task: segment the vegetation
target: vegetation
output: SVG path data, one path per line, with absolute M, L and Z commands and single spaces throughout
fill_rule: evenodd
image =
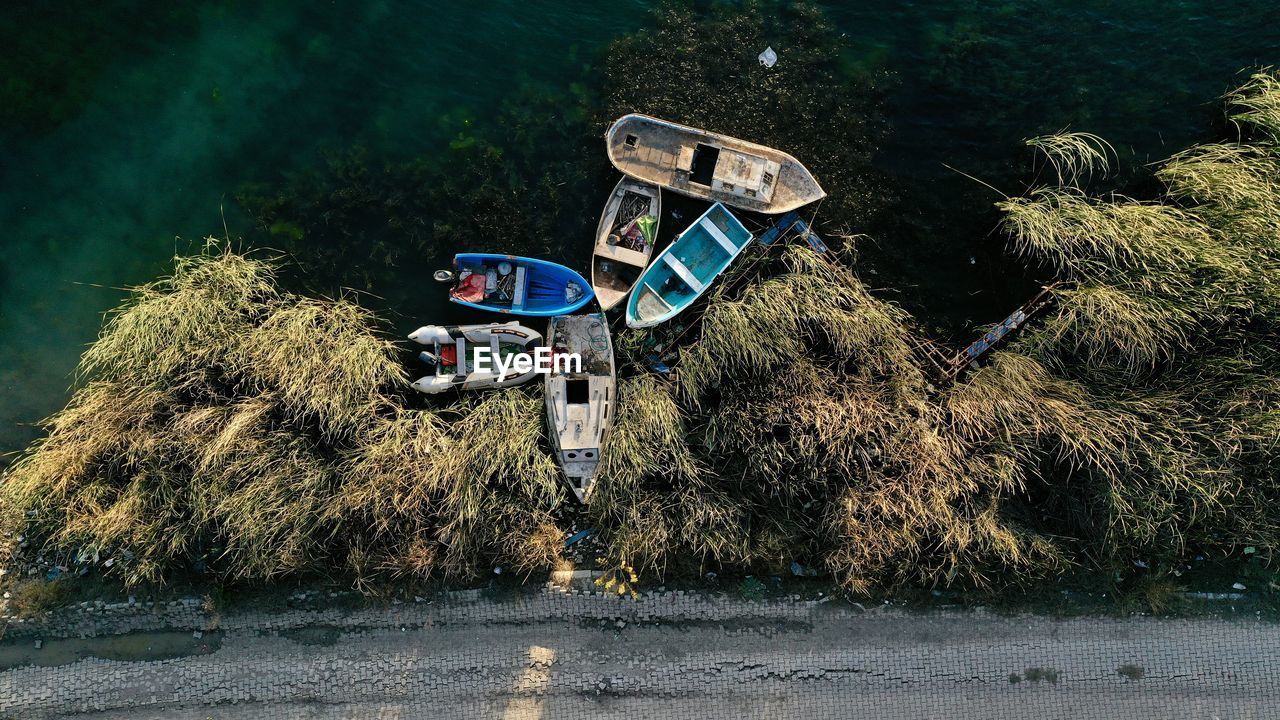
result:
M 394 345 L 381 337 L 371 315 L 348 300 L 310 300 L 278 291 L 272 263 L 212 248 L 203 256 L 178 259 L 174 276 L 134 290 L 133 298 L 113 315 L 81 363 L 86 379 L 68 407 L 46 422 L 47 435 L 8 471 L 0 492 L 9 527 L 28 525 L 40 533 L 44 551 L 68 567 L 95 555 L 120 559 L 112 569 L 128 584 L 160 581 L 176 570 L 208 566 L 227 579 L 265 579 L 293 573 L 335 573 L 365 581 L 385 576 L 467 573 L 484 557 L 531 569 L 556 559 L 559 539 L 546 512 L 556 500 L 553 462 L 539 449 L 541 402 L 527 394 L 489 394 L 452 410 L 455 421 L 431 411 L 405 407 L 400 396 L 408 381 Z
M 8 597 L 8 611 L 15 616 L 21 618 L 40 618 L 50 611 L 65 605 L 67 600 L 66 581 L 60 580 L 49 581 L 41 580 L 21 580 L 6 585 Z
M 466 117 L 455 122 L 458 134 L 442 156 L 397 162 L 381 162 L 361 147 L 331 154 L 323 168 L 291 178 L 281 186 L 249 185 L 238 192 L 238 199 L 252 214 L 272 245 L 288 251 L 312 283 L 368 289 L 391 268 L 428 259 L 448 260 L 462 238 L 487 238 L 493 252 L 553 255 L 564 251 L 561 238 L 588 237 L 589 216 L 566 210 L 566 199 L 588 196 L 604 183 L 606 163 L 590 150 L 594 144 L 580 99 L 543 96 L 526 87 L 496 110 L 484 132 Z
M 1190 551 L 1226 552 L 1248 546 L 1270 555 L 1275 550 L 1280 519 L 1274 511 L 1278 487 L 1272 467 L 1279 437 L 1274 408 L 1277 398 L 1277 301 L 1280 156 L 1276 156 L 1276 75 L 1263 71 L 1228 96 L 1229 116 L 1257 141 L 1205 145 L 1178 154 L 1155 172 L 1167 192 L 1149 203 L 1121 197 L 1091 198 L 1071 186 L 1043 190 L 1001 204 L 1015 249 L 1052 270 L 1065 284 L 1057 313 L 1010 350 L 1023 362 L 1036 362 L 1081 390 L 1073 405 L 1099 416 L 1087 426 L 1095 447 L 1055 473 L 1040 473 L 1034 493 L 1059 533 L 1098 539 L 1091 553 L 1125 558 L 1155 555 L 1180 556 Z M 1070 489 L 1059 477 L 1072 470 Z
M 988 569 L 1003 562 L 1053 564 L 1057 554 L 1045 543 L 1002 522 L 993 505 L 1014 483 L 996 460 L 980 458 L 947 426 L 955 420 L 932 398 L 928 381 L 915 357 L 908 319 L 902 311 L 872 297 L 848 269 L 803 247 L 750 251 L 727 281 L 719 284 L 696 327 L 676 328 L 658 344 L 676 343 L 676 381 L 667 384 L 645 375 L 625 381 L 619 395 L 619 418 L 607 457 L 606 481 L 592 503 L 604 526 L 615 529 L 615 551 L 643 567 L 664 569 L 708 562 L 780 572 L 797 558 L 833 569 L 851 589 L 864 590 L 877 583 L 951 577 L 983 582 Z
M 199 7 L 172 8 L 160 13 L 125 0 L 109 0 L 89 8 L 74 9 L 35 3 L 11 5 L 12 21 L 0 28 L 0 44 L 9 49 L 0 60 L 0 123 L 32 137 L 47 132 L 76 116 L 90 103 L 96 84 L 111 68 L 110 62 L 123 48 L 132 53 L 153 52 L 167 40 L 192 38 L 199 26 Z
M 1189 149 L 1157 168 L 1161 192 L 1145 200 L 1088 193 L 1115 158 L 1105 140 L 1079 132 L 1032 140 L 1058 182 L 998 203 L 1012 250 L 1058 286 L 1056 311 L 953 385 L 940 386 L 922 350 L 929 342 L 904 310 L 867 290 L 850 246 L 824 256 L 797 244 L 750 247 L 695 311 L 651 332 L 618 332 L 618 416 L 589 514 L 616 569 L 602 585 L 629 594 L 637 578 L 717 567 L 782 573 L 793 562 L 829 570 L 852 592 L 903 583 L 979 586 L 1038 578 L 1074 565 L 1113 568 L 1142 559 L 1160 567 L 1134 589 L 1151 608 L 1166 607 L 1178 584 L 1164 571 L 1191 553 L 1274 555 L 1280 536 L 1280 486 L 1272 469 L 1280 431 L 1280 75 L 1262 71 L 1226 99 L 1241 139 Z M 212 245 L 200 256 L 177 259 L 173 276 L 136 289 L 82 359 L 80 385 L 69 405 L 46 422 L 47 434 L 7 470 L 0 485 L 5 553 L 41 554 L 69 567 L 103 555 L 126 585 L 158 582 L 191 568 L 230 582 L 324 573 L 358 585 L 467 577 L 499 564 L 525 572 L 557 566 L 563 559 L 562 511 L 569 500 L 546 446 L 541 395 L 536 385 L 428 402 L 407 390 L 406 364 L 374 315 L 348 298 L 309 299 L 281 288 L 275 262 Z M 714 14 L 708 28 L 673 14 L 622 49 L 644 59 L 650 41 L 685 49 L 659 84 L 654 66 L 610 67 L 606 109 L 627 106 L 776 143 L 809 158 L 828 185 L 833 226 L 857 223 L 872 181 L 861 172 L 869 127 L 848 117 L 833 155 L 793 128 L 842 110 L 795 89 L 818 76 L 831 96 L 849 97 L 853 80 L 830 72 L 829 38 L 816 17 L 787 27 L 817 28 L 765 82 L 715 74 L 688 58 L 752 48 L 771 20 L 756 12 Z M 524 230 L 537 239 L 551 236 L 562 176 L 588 183 L 589 173 L 550 168 L 533 195 L 514 176 L 535 166 L 504 162 L 504 150 L 459 136 L 459 168 L 479 168 L 456 215 L 417 225 L 428 198 L 389 195 L 378 176 L 352 165 L 354 195 L 325 191 L 261 206 L 263 222 L 295 240 L 356 227 L 342 213 L 386 212 L 382 249 L 401 230 L 421 245 L 464 231 L 492 237 L 514 198 L 546 200 L 548 211 Z M 747 96 L 742 116 L 701 100 L 706 88 Z M 647 372 L 643 358 L 656 350 L 677 369 L 670 379 Z M 351 234 L 331 260 L 340 266 L 368 240 Z M 586 115 L 567 121 L 564 138 L 577 138 Z M 781 116 L 752 115 L 770 106 L 790 108 Z
M 582 79 L 563 90 L 525 82 L 514 86 L 508 99 L 476 119 L 460 112 L 441 117 L 440 126 L 453 137 L 448 147 L 424 157 L 387 161 L 360 147 L 330 154 L 326 165 L 279 182 L 247 185 L 236 195 L 273 246 L 289 252 L 312 287 L 353 287 L 393 297 L 406 265 L 445 265 L 460 245 L 482 239 L 487 250 L 574 260 L 588 250 L 598 215 L 582 211 L 582 198 L 603 197 L 613 172 L 600 150 L 600 138 L 613 119 L 627 112 L 646 112 L 772 144 L 804 157 L 829 193 L 821 208 L 830 232 L 851 232 L 882 212 L 889 199 L 888 183 L 873 169 L 870 158 L 884 129 L 878 73 L 850 66 L 844 56 L 846 44 L 816 4 L 764 1 L 732 6 L 714 5 L 701 10 L 673 1 L 654 16 L 654 26 L 617 40 L 596 64 L 584 64 Z M 770 69 L 760 67 L 755 56 L 769 42 L 786 53 L 786 62 Z M 712 96 L 734 98 L 734 102 L 706 102 Z

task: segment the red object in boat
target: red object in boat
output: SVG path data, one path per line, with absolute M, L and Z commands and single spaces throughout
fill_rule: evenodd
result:
M 440 364 L 447 366 L 457 366 L 457 350 L 456 345 L 450 344 L 441 347 L 439 356 Z
M 484 274 L 474 273 L 459 281 L 451 293 L 453 297 L 466 302 L 478 303 L 484 300 L 486 280 Z

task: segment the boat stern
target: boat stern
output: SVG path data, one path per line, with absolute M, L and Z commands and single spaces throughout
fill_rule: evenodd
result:
M 579 503 L 586 504 L 590 499 L 594 487 L 599 465 L 599 450 L 595 448 L 564 451 L 560 453 L 564 479 Z M 590 460 L 582 459 L 585 453 L 589 453 L 596 459 Z M 573 455 L 576 459 L 569 457 Z

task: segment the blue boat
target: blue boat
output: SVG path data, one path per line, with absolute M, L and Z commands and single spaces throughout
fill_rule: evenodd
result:
M 649 327 L 667 321 L 691 305 L 732 262 L 753 239 L 753 235 L 721 203 L 716 203 L 668 246 L 644 271 L 629 299 L 626 309 L 626 324 L 633 328 Z
M 450 301 L 463 305 L 489 311 L 529 316 L 552 316 L 570 314 L 580 309 L 594 297 L 591 286 L 580 274 L 562 265 L 537 259 L 498 254 L 457 254 L 454 259 L 455 284 L 450 293 Z

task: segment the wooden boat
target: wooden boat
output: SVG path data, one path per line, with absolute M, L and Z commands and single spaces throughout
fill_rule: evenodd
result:
M 661 216 L 660 188 L 624 176 L 618 183 L 606 204 L 597 228 L 591 274 L 592 286 L 602 310 L 607 311 L 622 301 L 631 290 L 651 258 Z
M 684 194 L 752 211 L 773 214 L 790 211 L 825 197 L 825 192 L 807 169 L 791 155 L 765 146 L 639 114 L 628 114 L 616 120 L 606 134 L 607 151 L 612 164 L 625 175 Z
M 549 324 L 548 343 L 552 351 L 552 372 L 546 376 L 545 391 L 551 442 L 564 476 L 576 498 L 584 503 L 589 500 L 614 415 L 615 393 L 615 367 L 607 319 L 603 313 L 554 317 Z M 566 354 L 577 354 L 581 360 L 580 367 L 568 367 L 556 360 Z
M 731 263 L 753 239 L 753 235 L 721 203 L 716 203 L 674 240 L 643 273 L 626 306 L 626 325 L 635 328 L 648 327 L 667 321 L 691 305 Z
M 419 357 L 425 362 L 435 366 L 435 373 L 419 378 L 410 385 L 415 389 L 426 394 L 434 394 L 453 389 L 466 390 L 513 386 L 526 382 L 534 377 L 537 368 L 530 367 L 522 371 L 515 371 L 510 368 L 514 356 L 520 353 L 533 354 L 543 341 L 541 333 L 515 322 L 457 326 L 426 326 L 419 328 L 409 335 L 409 339 L 432 348 L 434 352 L 422 352 Z M 486 347 L 490 351 L 482 363 L 477 363 L 476 347 Z M 499 366 L 499 360 L 502 367 L 508 367 L 505 374 Z
M 456 255 L 454 259 L 455 284 L 450 293 L 450 300 L 455 303 L 489 311 L 530 316 L 550 316 L 571 313 L 585 306 L 594 297 L 590 286 L 580 274 L 562 265 L 542 260 L 509 255 L 472 253 Z

